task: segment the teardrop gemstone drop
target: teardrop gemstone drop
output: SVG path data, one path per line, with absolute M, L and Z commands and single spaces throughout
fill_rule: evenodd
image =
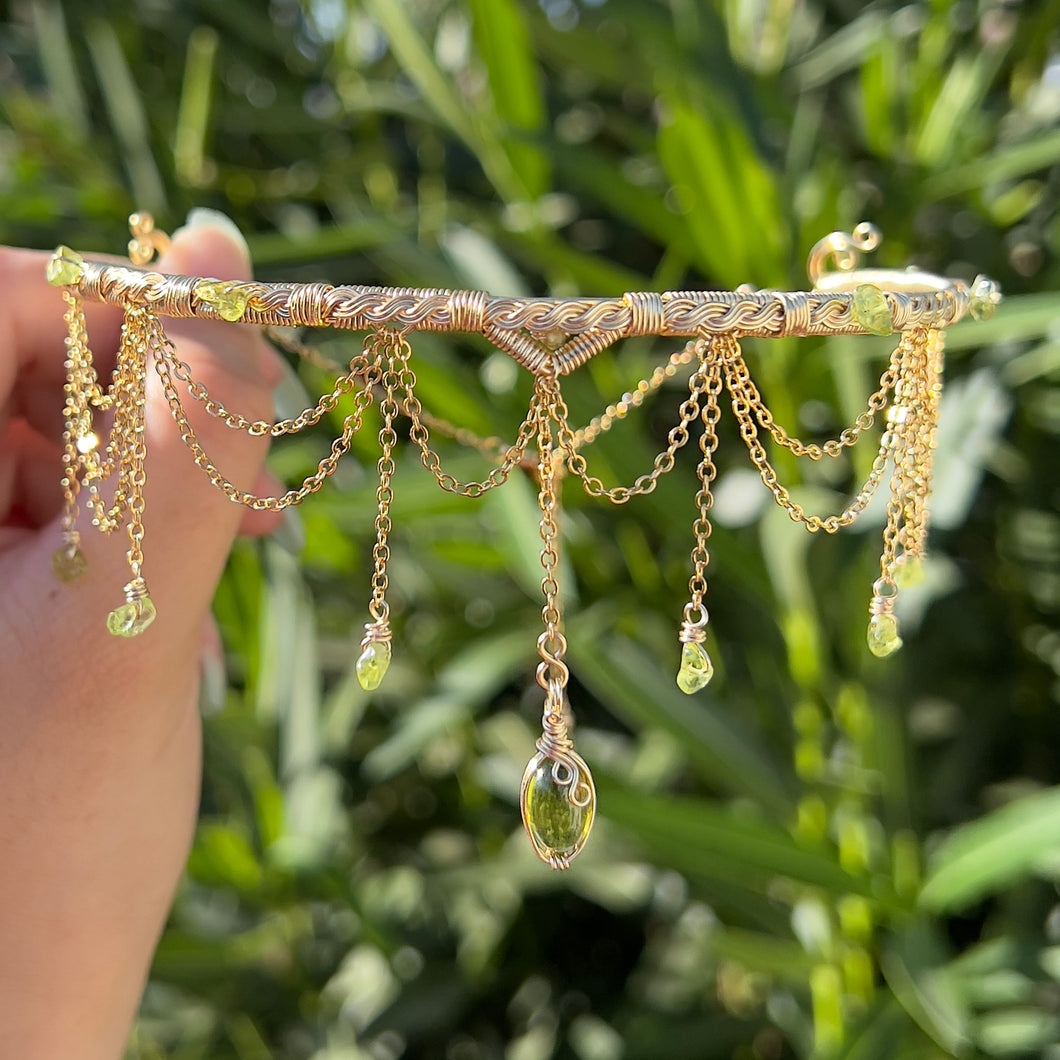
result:
M 389 640 L 371 641 L 365 646 L 355 664 L 356 675 L 362 688 L 367 691 L 373 691 L 379 687 L 386 673 L 391 661 L 391 646 Z
M 889 656 L 902 646 L 902 641 L 898 631 L 897 620 L 893 614 L 882 613 L 871 616 L 867 633 L 867 641 L 869 649 L 873 655 L 882 658 Z
M 68 583 L 74 581 L 83 575 L 87 569 L 87 560 L 80 548 L 75 545 L 65 545 L 53 552 L 51 564 L 53 572 L 59 580 Z
M 581 850 L 589 836 L 595 816 L 596 793 L 588 768 L 577 754 L 570 752 L 568 761 L 559 761 L 540 752 L 528 764 L 522 783 L 521 807 L 524 825 L 538 856 L 556 869 L 565 869 Z
M 681 662 L 676 681 L 679 688 L 687 694 L 693 694 L 706 686 L 713 677 L 714 669 L 706 649 L 699 643 L 689 642 L 682 645 Z
M 920 584 L 924 581 L 925 573 L 923 561 L 919 556 L 909 553 L 904 553 L 897 558 L 894 567 L 893 577 L 896 586 L 901 589 L 908 589 Z
M 133 637 L 142 633 L 152 624 L 157 614 L 155 606 L 148 596 L 126 602 L 110 612 L 107 619 L 107 629 L 113 636 Z

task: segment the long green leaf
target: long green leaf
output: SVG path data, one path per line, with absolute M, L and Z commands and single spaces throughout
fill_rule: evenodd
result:
M 1033 873 L 1036 865 L 1046 858 L 1060 856 L 1060 787 L 1054 787 L 1017 800 L 983 817 L 958 827 L 940 845 L 931 858 L 919 901 L 922 908 L 936 912 L 959 910 Z
M 507 152 L 530 198 L 537 198 L 549 188 L 549 168 L 547 158 L 525 134 L 536 134 L 543 128 L 546 114 L 540 81 L 524 16 L 515 0 L 470 0 L 475 38 L 479 52 L 486 66 L 496 114 L 501 124 L 518 132 L 504 137 Z
M 788 833 L 762 819 L 720 807 L 701 799 L 664 797 L 636 791 L 609 775 L 596 777 L 601 815 L 634 835 L 647 852 L 664 864 L 698 879 L 727 881 L 760 893 L 779 877 L 819 887 L 837 895 L 852 893 L 871 895 L 874 891 L 870 880 L 856 878 L 845 872 L 829 854 L 800 846 Z

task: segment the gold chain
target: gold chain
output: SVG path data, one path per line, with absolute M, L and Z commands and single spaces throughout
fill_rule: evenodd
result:
M 872 427 L 878 412 L 886 406 L 889 395 L 895 385 L 899 369 L 900 346 L 894 350 L 887 368 L 881 377 L 879 389 L 870 396 L 865 410 L 856 419 L 853 425 L 843 430 L 838 437 L 819 444 L 807 443 L 789 435 L 785 429 L 774 421 L 773 415 L 763 400 L 751 376 L 738 345 L 730 358 L 729 386 L 753 412 L 759 426 L 770 433 L 776 443 L 798 456 L 806 456 L 815 461 L 825 456 L 838 457 L 845 448 L 855 445 L 862 433 Z
M 570 426 L 568 409 L 561 396 L 557 394 L 556 409 L 559 428 L 559 441 L 561 449 L 566 453 L 566 464 L 569 471 L 580 479 L 586 492 L 591 496 L 606 498 L 614 504 L 624 504 L 634 496 L 645 495 L 654 491 L 660 478 L 674 468 L 676 454 L 689 440 L 689 427 L 700 415 L 700 399 L 706 384 L 704 365 L 702 359 L 688 381 L 689 396 L 680 404 L 678 423 L 668 432 L 667 445 L 654 459 L 652 470 L 641 475 L 629 486 L 606 487 L 600 479 L 588 472 L 586 459 L 578 449 L 577 436 Z M 700 348 L 705 339 L 694 345 Z
M 391 483 L 395 469 L 393 452 L 398 440 L 393 424 L 400 411 L 394 395 L 400 384 L 397 366 L 399 362 L 395 348 L 402 340 L 388 332 L 379 340 L 377 348 L 380 363 L 385 355 L 386 364 L 382 371 L 382 383 L 384 397 L 380 405 L 382 421 L 379 433 L 380 454 L 377 464 L 378 487 L 376 496 L 377 512 L 375 524 L 376 540 L 373 549 L 372 597 L 369 609 L 376 622 L 384 622 L 388 617 L 389 609 L 385 596 L 388 585 L 387 566 L 390 558 L 389 537 L 392 525 L 389 513 L 393 497 Z
M 697 467 L 698 490 L 695 498 L 697 517 L 693 524 L 695 543 L 692 553 L 692 573 L 689 583 L 690 600 L 685 613 L 686 619 L 697 613 L 705 619 L 704 598 L 707 591 L 706 570 L 710 560 L 708 540 L 712 532 L 709 514 L 713 504 L 712 486 L 717 474 L 714 457 L 718 445 L 717 424 L 720 417 L 719 398 L 723 385 L 720 366 L 714 357 L 706 364 L 709 347 L 703 344 L 701 361 L 706 369 L 706 399 L 701 413 L 702 429 L 699 440 L 701 458 Z
M 857 492 L 853 500 L 839 513 L 823 517 L 808 513 L 792 498 L 788 489 L 782 485 L 760 439 L 753 406 L 743 385 L 738 343 L 734 336 L 721 336 L 716 341 L 730 391 L 732 407 L 740 428 L 741 436 L 748 448 L 752 462 L 766 486 L 770 489 L 777 504 L 788 512 L 793 521 L 800 522 L 811 532 L 824 531 L 830 534 L 836 533 L 840 528 L 851 525 L 870 503 L 884 475 L 892 447 L 886 433 L 880 445 L 868 476 Z

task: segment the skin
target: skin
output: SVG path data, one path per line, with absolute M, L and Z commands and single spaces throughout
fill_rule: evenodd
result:
M 34 1060 L 115 1060 L 122 1054 L 151 959 L 192 840 L 201 780 L 200 723 L 197 702 L 203 645 L 216 649 L 209 604 L 235 535 L 272 530 L 276 516 L 244 511 L 213 488 L 182 444 L 152 369 L 147 423 L 145 577 L 159 617 L 143 636 L 126 640 L 105 631 L 107 613 L 123 601 L 128 541 L 124 531 L 105 538 L 81 519 L 82 545 L 90 570 L 77 582 L 64 586 L 51 573 L 51 557 L 59 542 L 64 325 L 62 295 L 43 280 L 47 254 L 0 247 L 0 910 L 0 1056 Z M 279 362 L 254 328 L 201 321 L 171 321 L 166 328 L 179 354 L 212 395 L 251 417 L 270 418 Z M 236 279 L 250 277 L 247 249 L 223 218 L 198 212 L 157 267 L 162 271 Z M 208 453 L 232 482 L 273 493 L 276 485 L 262 470 L 266 444 L 211 420 L 190 400 L 187 407 Z M 108 379 L 120 326 L 120 311 L 90 305 L 89 334 L 102 379 Z

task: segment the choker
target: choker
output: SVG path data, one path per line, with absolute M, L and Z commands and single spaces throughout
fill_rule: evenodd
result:
M 621 505 L 654 489 L 695 434 L 698 451 L 688 594 L 679 625 L 677 685 L 688 695 L 705 688 L 715 672 L 705 645 L 709 615 L 705 605 L 719 418 L 728 403 L 753 466 L 779 506 L 808 531 L 833 534 L 861 516 L 886 478 L 886 516 L 879 567 L 870 598 L 867 643 L 874 656 L 890 656 L 902 643 L 894 610 L 897 593 L 922 578 L 942 378 L 944 329 L 967 316 L 986 320 L 1002 298 L 997 284 L 981 275 L 970 285 L 922 271 L 859 268 L 862 253 L 877 248 L 881 235 L 870 223 L 820 239 L 808 257 L 809 291 L 770 290 L 633 292 L 614 298 L 503 298 L 475 291 L 232 281 L 162 274 L 147 266 L 169 243 L 148 214 L 131 216 L 130 266 L 92 261 L 61 245 L 47 264 L 47 279 L 64 292 L 67 323 L 62 540 L 52 562 L 57 577 L 69 582 L 86 572 L 77 521 L 82 502 L 97 530 L 127 532 L 130 579 L 105 624 L 112 634 L 129 638 L 145 632 L 157 614 L 144 575 L 145 404 L 148 373 L 156 371 L 173 419 L 192 458 L 228 500 L 258 510 L 281 511 L 319 490 L 352 443 L 370 406 L 378 405 L 377 509 L 368 613 L 355 670 L 364 690 L 378 689 L 391 661 L 392 637 L 386 592 L 398 420 L 409 422 L 408 439 L 443 491 L 474 498 L 504 484 L 514 471 L 531 471 L 537 482 L 543 599 L 536 679 L 544 695 L 541 735 L 523 776 L 520 799 L 523 823 L 536 854 L 554 869 L 565 869 L 585 846 L 596 814 L 596 792 L 589 768 L 574 748 L 560 582 L 560 479 L 573 476 L 590 495 Z M 346 365 L 333 365 L 334 387 L 296 417 L 272 422 L 248 419 L 218 402 L 197 382 L 166 336 L 163 319 L 192 317 L 284 328 L 337 328 L 366 333 L 362 348 Z M 740 339 L 837 334 L 897 336 L 878 385 L 853 423 L 825 442 L 803 442 L 774 421 L 741 352 Z M 418 331 L 478 333 L 534 376 L 533 394 L 512 443 L 479 438 L 422 408 L 408 336 Z M 204 450 L 185 412 L 190 400 L 233 429 L 276 439 L 314 425 L 343 402 L 352 406 L 329 453 L 302 483 L 277 497 L 258 497 L 226 479 Z M 688 384 L 666 443 L 649 469 L 628 485 L 608 486 L 589 470 L 585 449 L 684 369 Z M 572 427 L 561 380 L 614 343 L 637 335 L 686 338 L 685 345 L 582 428 Z M 881 427 L 869 473 L 841 512 L 809 514 L 780 482 L 765 441 L 816 462 L 839 457 L 879 422 Z M 109 383 L 102 383 L 94 366 L 83 307 L 85 301 L 110 303 L 125 311 L 116 365 Z M 431 432 L 480 449 L 494 464 L 480 481 L 459 481 L 444 469 Z M 285 336 L 277 338 L 283 348 L 320 361 L 318 354 Z M 113 416 L 106 441 L 94 429 L 98 413 Z

